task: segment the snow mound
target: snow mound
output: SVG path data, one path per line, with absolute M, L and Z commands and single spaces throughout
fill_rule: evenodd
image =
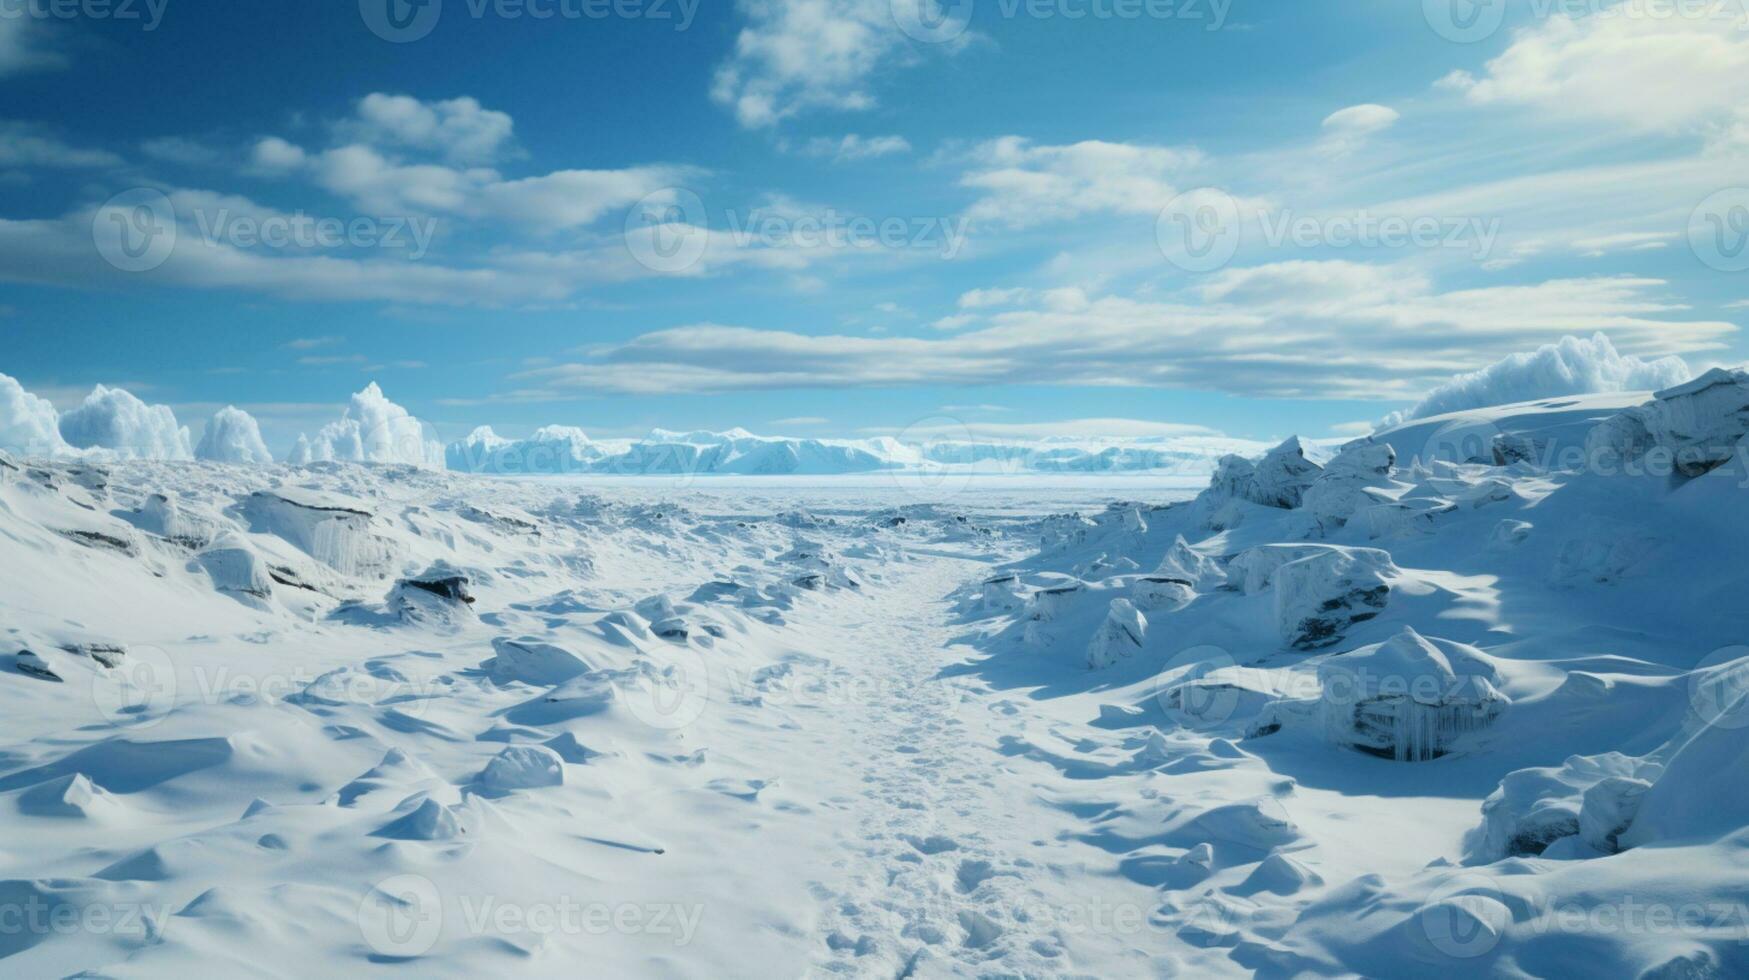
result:
M 263 600 L 272 596 L 273 581 L 265 561 L 241 536 L 227 531 L 198 556 L 199 563 L 209 576 L 215 589 L 223 593 Z
M 288 461 L 294 465 L 305 465 L 315 462 L 349 462 L 394 463 L 435 467 L 442 466 L 444 452 L 438 443 L 426 440 L 423 424 L 403 407 L 388 400 L 378 385 L 374 382 L 352 397 L 350 405 L 341 420 L 325 425 L 313 438 L 301 434 Z
M 233 406 L 228 406 L 216 413 L 208 422 L 195 452 L 195 458 L 216 462 L 269 465 L 273 460 L 262 438 L 257 421 L 248 413 Z
M 1497 688 L 1500 676 L 1479 650 L 1450 642 L 1438 645 L 1407 627 L 1391 640 L 1330 658 L 1318 667 L 1324 732 L 1330 741 L 1398 761 L 1427 761 L 1448 754 L 1459 739 L 1494 722 L 1510 702 Z
M 1468 410 L 1570 395 L 1654 390 L 1680 384 L 1692 375 L 1687 365 L 1676 356 L 1650 361 L 1620 354 L 1605 334 L 1598 333 L 1588 340 L 1570 336 L 1530 352 L 1513 354 L 1481 370 L 1457 376 L 1438 387 L 1400 417 L 1387 420 L 1387 424 Z
M 166 405 L 149 406 L 126 390 L 109 388 L 99 384 L 79 407 L 61 416 L 59 423 L 61 436 L 72 446 L 85 449 L 105 449 L 127 458 L 183 460 L 193 459 L 193 451 L 188 430 L 179 425 L 172 410 Z
M 542 746 L 514 746 L 504 750 L 487 765 L 480 777 L 481 784 L 490 789 L 505 792 L 559 786 L 564 784 L 564 761 L 555 750 Z
M 0 372 L 0 449 L 28 456 L 53 456 L 67 454 L 71 449 L 60 433 L 58 412 L 50 402 L 27 391 L 12 377 Z
M 1147 628 L 1147 620 L 1130 600 L 1119 598 L 1111 601 L 1107 617 L 1097 630 L 1088 647 L 1087 658 L 1089 666 L 1095 669 L 1108 667 L 1141 651 Z

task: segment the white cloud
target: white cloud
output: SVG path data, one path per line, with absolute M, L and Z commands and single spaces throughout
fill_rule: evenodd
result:
M 1325 134 L 1320 146 L 1321 151 L 1334 156 L 1345 156 L 1357 150 L 1372 137 L 1393 127 L 1401 117 L 1396 110 L 1378 104 L 1362 104 L 1345 108 L 1330 115 L 1323 120 L 1322 127 Z
M 803 147 L 802 152 L 809 156 L 834 159 L 839 162 L 845 162 L 912 152 L 912 146 L 904 137 L 895 135 L 878 136 L 865 138 L 853 133 L 838 139 L 819 137 L 809 140 Z
M 1730 323 L 1677 319 L 1685 308 L 1658 298 L 1659 280 L 1620 278 L 1557 280 L 1531 285 L 1438 292 L 1427 279 L 1391 268 L 1324 261 L 1234 271 L 1198 301 L 1055 295 L 1038 298 L 1031 307 L 994 313 L 982 329 L 932 338 L 819 335 L 704 324 L 659 331 L 595 351 L 587 361 L 539 368 L 515 376 L 525 397 L 544 397 L 581 390 L 642 394 L 760 389 L 1028 384 L 1199 388 L 1243 395 L 1379 400 L 1407 398 L 1448 376 L 1450 363 L 1478 363 L 1580 330 L 1605 329 L 1634 354 L 1717 349 L 1737 328 Z
M 1095 141 L 1058 146 L 1036 145 L 1021 137 L 1009 136 L 980 145 L 973 155 L 973 168 L 961 178 L 961 184 L 984 195 L 966 211 L 970 219 L 1018 228 L 1074 219 L 1090 213 L 1156 215 L 1178 195 L 1177 179 L 1203 161 L 1198 150 Z
M 0 167 L 40 167 L 72 169 L 121 166 L 121 158 L 107 151 L 75 148 L 54 137 L 42 126 L 26 122 L 0 121 Z
M 303 149 L 281 138 L 270 136 L 259 140 L 252 149 L 252 162 L 256 168 L 269 172 L 288 172 L 300 168 L 306 163 L 307 155 Z
M 207 423 L 202 437 L 194 452 L 197 459 L 231 463 L 267 464 L 272 462 L 272 458 L 263 441 L 257 421 L 246 412 L 231 405 L 217 411 Z
M 344 140 L 382 146 L 432 151 L 458 166 L 493 162 L 510 148 L 514 126 L 511 115 L 484 108 L 475 98 L 465 97 L 429 103 L 409 96 L 372 93 L 360 101 L 355 116 L 336 125 Z
M 1570 336 L 1527 353 L 1514 353 L 1478 371 L 1456 376 L 1434 389 L 1403 416 L 1411 420 L 1454 412 L 1545 398 L 1583 394 L 1657 390 L 1683 383 L 1693 375 L 1681 358 L 1667 357 L 1652 362 L 1620 354 L 1607 336 L 1599 332 L 1588 340 Z
M 863 110 L 877 103 L 868 83 L 880 71 L 918 58 L 918 47 L 897 28 L 894 3 L 935 4 L 936 0 L 739 0 L 738 8 L 748 22 L 737 36 L 733 56 L 716 71 L 711 92 L 713 100 L 731 109 L 744 128 L 766 128 L 803 112 L 820 109 Z M 968 39 L 964 35 L 952 43 L 927 46 L 950 53 L 961 49 Z
M 59 432 L 59 414 L 51 402 L 27 391 L 12 377 L 0 372 L 0 449 L 25 455 L 41 456 L 62 454 L 70 449 Z
M 1400 114 L 1395 110 L 1378 104 L 1361 104 L 1340 110 L 1326 117 L 1322 124 L 1323 129 L 1329 133 L 1345 136 L 1366 136 L 1389 129 L 1399 120 Z
M 1534 106 L 1559 115 L 1598 118 L 1644 130 L 1671 130 L 1703 123 L 1723 124 L 1749 96 L 1749 38 L 1742 6 L 1734 3 L 1694 3 L 1681 0 L 1628 0 L 1583 17 L 1558 14 L 1516 34 L 1508 50 L 1489 62 L 1480 77 L 1458 71 L 1440 81 L 1442 87 L 1462 92 L 1472 103 Z
M 42 21 L 26 16 L 0 16 L 0 77 L 30 71 L 64 67 L 65 59 L 48 49 L 42 39 Z
M 401 406 L 388 400 L 377 384 L 373 382 L 352 397 L 350 405 L 340 421 L 327 424 L 313 437 L 300 435 L 288 462 L 297 465 L 330 461 L 351 462 L 402 463 L 423 466 L 441 466 L 442 448 L 439 443 L 426 437 L 424 424 Z
M 386 216 L 436 213 L 522 225 L 536 231 L 555 231 L 588 225 L 608 213 L 697 178 L 696 169 L 674 166 L 650 166 L 611 170 L 564 170 L 529 178 L 507 180 L 491 168 L 457 169 L 443 164 L 397 162 L 369 146 L 355 143 L 312 154 L 273 138 L 256 145 L 257 166 L 283 172 L 304 167 L 318 185 L 370 213 Z
M 60 417 L 60 433 L 67 443 L 80 449 L 104 449 L 132 458 L 185 460 L 194 457 L 189 431 L 179 425 L 173 411 L 166 405 L 148 405 L 125 390 L 97 385 L 81 405 Z

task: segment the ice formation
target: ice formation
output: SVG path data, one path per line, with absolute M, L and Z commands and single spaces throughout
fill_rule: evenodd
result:
M 60 433 L 67 443 L 77 448 L 106 450 L 127 458 L 186 460 L 194 457 L 189 431 L 179 425 L 172 410 L 165 405 L 148 405 L 125 390 L 97 385 L 80 406 L 62 415 L 59 421 Z
M 27 391 L 12 377 L 0 373 L 0 449 L 26 456 L 52 456 L 66 454 L 71 448 L 60 434 L 59 414 L 50 402 Z
M 274 461 L 262 438 L 257 421 L 248 413 L 232 405 L 216 412 L 208 422 L 195 452 L 196 458 L 216 462 L 255 464 L 267 464 Z
M 388 400 L 374 381 L 353 397 L 342 419 L 324 426 L 314 437 L 301 434 L 288 461 L 294 465 L 333 461 L 348 462 L 393 463 L 438 467 L 444 465 L 442 445 L 427 438 L 424 425 L 404 408 Z

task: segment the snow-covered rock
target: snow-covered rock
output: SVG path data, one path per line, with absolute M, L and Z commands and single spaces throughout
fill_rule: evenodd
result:
M 542 746 L 524 745 L 507 748 L 494 757 L 481 773 L 480 783 L 490 789 L 503 792 L 559 786 L 565 784 L 564 761 L 555 750 Z
M 1284 564 L 1275 571 L 1273 581 L 1277 625 L 1284 642 L 1298 649 L 1313 649 L 1338 643 L 1348 626 L 1375 618 L 1385 609 L 1391 590 L 1390 580 L 1400 574 L 1387 552 L 1375 549 L 1334 547 Z
M 1147 628 L 1147 619 L 1129 599 L 1118 598 L 1111 601 L 1107 616 L 1095 633 L 1088 646 L 1087 657 L 1089 666 L 1096 669 L 1108 667 L 1141 651 Z
M 1609 468 L 1643 459 L 1656 448 L 1668 456 L 1658 462 L 1687 477 L 1698 476 L 1725 463 L 1739 453 L 1745 436 L 1749 436 L 1749 371 L 1715 368 L 1687 383 L 1656 392 L 1651 402 L 1628 410 L 1596 427 L 1587 439 L 1587 450 L 1595 466 Z
M 1585 794 L 1590 788 L 1608 779 L 1645 780 L 1656 773 L 1658 767 L 1614 751 L 1600 755 L 1570 757 L 1561 766 L 1527 768 L 1508 774 L 1482 804 L 1482 823 L 1464 838 L 1465 861 L 1469 864 L 1487 864 L 1507 857 L 1540 855 L 1555 841 L 1580 835 Z
M 1208 491 L 1204 495 L 1204 499 L 1214 501 L 1237 499 L 1272 508 L 1293 509 L 1300 506 L 1305 492 L 1319 476 L 1320 467 L 1306 458 L 1303 445 L 1297 437 L 1291 437 L 1254 463 L 1242 456 L 1230 455 L 1219 460 Z
M 1579 834 L 1586 844 L 1604 854 L 1615 853 L 1619 848 L 1618 837 L 1632 825 L 1645 795 L 1652 785 L 1643 779 L 1621 776 L 1610 776 L 1590 786 L 1583 795 L 1579 820 Z
M 273 591 L 273 579 L 266 563 L 244 538 L 232 532 L 225 532 L 197 556 L 198 562 L 210 577 L 214 588 L 221 592 L 258 599 L 270 598 Z
M 1500 675 L 1478 650 L 1448 641 L 1438 644 L 1407 628 L 1390 640 L 1327 659 L 1317 668 L 1325 735 L 1333 742 L 1399 761 L 1425 761 L 1446 755 L 1461 737 L 1492 724 L 1511 702 L 1495 688 Z
M 334 500 L 318 495 L 284 489 L 255 492 L 244 502 L 243 511 L 256 532 L 276 535 L 328 566 L 346 575 L 380 577 L 390 569 L 394 556 L 392 545 L 371 530 L 371 514 L 358 505 Z
M 1381 501 L 1368 490 L 1390 486 L 1396 460 L 1395 451 L 1389 443 L 1362 439 L 1345 445 L 1339 454 L 1327 464 L 1317 479 L 1304 493 L 1303 507 L 1325 531 L 1341 527 L 1362 508 Z
M 1174 543 L 1153 573 L 1154 577 L 1184 581 L 1199 592 L 1212 591 L 1226 585 L 1228 577 L 1226 569 L 1216 560 L 1193 549 L 1181 535 L 1177 535 Z
M 513 639 L 500 637 L 492 640 L 496 657 L 488 667 L 493 681 L 500 684 L 522 683 L 543 687 L 555 687 L 593 669 L 592 665 L 570 650 L 532 637 Z
M 1136 608 L 1146 613 L 1167 613 L 1179 611 L 1189 605 L 1196 597 L 1196 592 L 1186 580 L 1155 575 L 1138 579 L 1130 586 L 1130 598 Z
M 447 562 L 436 562 L 422 574 L 400 579 L 393 588 L 388 599 L 389 609 L 401 618 L 410 622 L 447 623 L 471 617 L 469 609 L 476 601 L 470 591 L 470 579 Z

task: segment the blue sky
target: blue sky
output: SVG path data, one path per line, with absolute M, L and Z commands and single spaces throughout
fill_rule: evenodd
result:
M 114 4 L 0 0 L 0 370 L 67 408 L 100 381 L 173 406 L 190 426 L 228 402 L 257 414 L 275 451 L 330 418 L 368 380 L 455 439 L 479 423 L 513 436 L 553 422 L 605 435 L 733 426 L 803 435 L 863 436 L 946 414 L 1020 434 L 1092 418 L 1204 427 L 1240 437 L 1327 436 L 1405 405 L 1445 377 L 1570 334 L 1606 330 L 1625 354 L 1684 356 L 1693 365 L 1742 361 L 1747 274 L 1734 250 L 1749 184 L 1749 17 L 1741 3 L 1577 2 L 1158 0 L 792 0 L 622 0 L 620 17 L 587 0 L 438 0 L 409 14 L 420 37 L 397 44 L 372 32 L 391 0 L 310 4 L 135 0 L 117 20 Z M 161 200 L 176 237 L 147 269 L 117 268 L 103 230 Z M 337 239 L 261 243 L 250 232 L 309 227 L 319 217 L 345 229 Z M 1190 233 L 1214 242 L 1214 261 L 1191 259 L 1172 243 Z M 916 29 L 918 13 L 947 17 L 937 34 Z

